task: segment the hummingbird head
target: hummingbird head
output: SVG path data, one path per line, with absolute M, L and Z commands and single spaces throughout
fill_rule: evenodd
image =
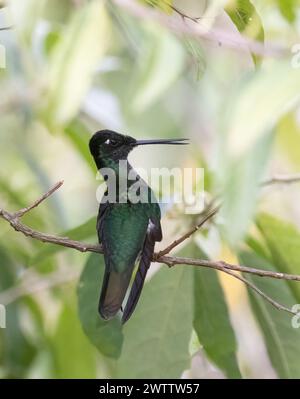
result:
M 92 154 L 96 162 L 106 159 L 110 159 L 114 161 L 125 160 L 130 152 L 134 147 L 136 141 L 133 137 L 123 135 L 113 131 L 107 130 L 102 130 L 95 133 L 90 140 L 89 145 L 91 154 Z
M 95 133 L 90 140 L 89 145 L 91 154 L 92 154 L 98 166 L 102 164 L 105 159 L 109 159 L 114 161 L 125 160 L 127 159 L 128 155 L 133 148 L 140 145 L 153 144 L 188 144 L 187 139 L 164 139 L 142 140 L 137 140 L 130 136 L 120 134 L 116 132 L 109 130 L 102 130 Z

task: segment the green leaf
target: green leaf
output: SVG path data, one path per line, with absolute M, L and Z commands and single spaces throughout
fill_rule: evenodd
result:
M 250 75 L 245 79 L 241 83 L 227 108 L 227 114 L 226 127 L 229 135 L 228 148 L 232 156 L 242 156 L 263 136 L 270 132 L 282 115 L 283 115 L 289 110 L 295 108 L 300 99 L 300 76 L 299 71 L 295 68 L 291 68 L 290 62 L 281 62 L 277 61 L 272 63 L 270 66 L 263 68 Z M 249 116 L 249 110 L 251 110 L 251 119 Z
M 15 302 L 6 306 L 6 327 L 3 332 L 4 338 L 3 343 L 4 361 L 12 377 L 15 378 L 25 374 L 36 353 L 36 349 L 27 338 L 21 321 L 21 309 Z
M 138 75 L 136 78 L 137 84 L 137 91 L 133 98 L 132 109 L 137 112 L 142 112 L 160 98 L 174 83 L 178 78 L 183 69 L 185 53 L 183 48 L 179 41 L 174 36 L 164 29 L 157 26 L 150 25 L 146 25 L 146 29 L 148 40 L 145 41 L 143 52 L 140 56 L 141 62 Z
M 289 63 L 276 61 L 267 68 L 263 68 L 248 76 L 236 89 L 230 100 L 226 105 L 225 117 L 221 122 L 220 128 L 223 133 L 219 143 L 220 152 L 218 174 L 218 188 L 224 192 L 224 198 L 221 213 L 224 219 L 224 228 L 228 239 L 231 245 L 236 245 L 245 234 L 255 209 L 256 199 L 266 163 L 269 157 L 273 137 L 272 130 L 279 118 L 286 112 L 296 106 L 300 99 L 300 75 L 298 70 L 291 68 Z M 251 117 L 249 117 L 249 110 L 251 110 Z
M 172 12 L 172 8 L 171 8 L 173 1 L 171 0 L 140 0 L 141 2 L 149 4 L 151 6 L 156 7 L 167 13 L 171 13 Z
M 292 315 L 276 309 L 250 289 L 248 289 L 252 307 L 255 315 L 261 327 L 265 342 L 272 364 L 280 378 L 300 378 L 300 328 L 296 329 L 292 327 Z M 246 277 L 265 293 L 284 305 L 291 306 L 298 302 L 286 281 L 280 280 L 270 279 L 249 275 Z M 278 271 L 272 264 L 252 253 L 242 253 L 239 257 L 241 263 L 250 266 L 267 270 L 273 270 Z
M 300 125 L 297 120 L 296 112 L 291 112 L 283 116 L 283 117 L 279 122 L 277 126 L 276 133 L 276 146 L 279 151 L 284 153 L 284 157 L 285 155 L 298 169 L 300 166 L 300 159 L 299 155 L 300 141 Z
M 281 13 L 287 21 L 291 23 L 295 22 L 297 15 L 297 8 L 299 8 L 299 0 L 277 0 L 278 5 Z
M 88 89 L 91 83 L 97 62 L 99 62 L 106 49 L 108 41 L 108 22 L 104 6 L 104 2 L 99 0 L 94 0 L 87 3 L 83 6 L 77 9 L 62 36 L 62 40 L 56 45 L 51 54 L 49 70 L 47 108 L 45 118 L 51 128 L 52 125 L 62 125 L 68 122 L 75 116 Z
M 135 312 L 129 321 L 124 327 L 124 342 L 122 354 L 117 363 L 117 369 L 115 377 L 120 378 L 179 378 L 182 372 L 189 367 L 189 343 L 192 331 L 192 274 L 190 268 L 178 266 L 171 269 L 162 267 L 144 287 L 140 301 Z
M 90 153 L 89 148 L 87 144 L 91 137 L 90 131 L 87 128 L 79 119 L 75 119 L 64 129 L 74 146 L 82 156 L 85 160 L 95 175 L 96 171 L 94 161 Z
M 227 175 L 224 178 L 224 189 L 223 201 L 220 214 L 224 221 L 223 229 L 226 240 L 233 246 L 237 246 L 241 238 L 246 234 L 250 221 L 254 214 L 255 210 L 258 193 L 260 188 L 260 184 L 270 152 L 273 135 L 269 135 L 258 141 L 251 151 L 241 158 L 236 160 L 232 159 L 223 171 L 227 171 Z
M 96 361 L 95 352 L 92 346 L 89 344 L 81 330 L 78 320 L 76 312 L 71 306 L 65 305 L 61 313 L 53 339 L 53 352 L 56 377 L 59 378 L 96 378 Z
M 268 214 L 260 214 L 257 220 L 258 226 L 266 242 L 272 257 L 272 262 L 277 269 L 281 272 L 295 274 L 300 274 L 300 233 L 294 225 L 286 222 Z M 288 283 L 293 291 L 298 302 L 300 303 L 300 286 L 298 282 L 290 281 Z
M 258 40 L 264 42 L 264 31 L 261 19 L 254 6 L 250 0 L 230 0 L 226 5 L 225 10 L 228 14 L 235 25 L 240 32 L 252 39 Z M 253 55 L 254 63 L 260 60 L 254 53 Z
M 120 320 L 116 318 L 109 321 L 104 321 L 100 316 L 98 312 L 98 305 L 102 281 L 104 273 L 104 260 L 102 255 L 92 254 L 86 264 L 79 281 L 77 293 L 78 293 L 78 302 L 79 316 L 83 330 L 92 344 L 103 354 L 110 357 L 117 358 L 120 356 L 123 339 Z
M 13 285 L 13 284 L 15 280 L 15 272 L 16 274 L 15 266 L 11 259 L 8 255 L 4 248 L 0 247 L 0 291 L 3 291 Z
M 246 237 L 245 242 L 249 248 L 259 256 L 268 260 L 269 258 L 270 260 L 270 255 L 268 249 L 263 241 L 255 238 L 252 236 L 250 235 Z
M 50 55 L 52 51 L 59 42 L 61 38 L 61 35 L 59 31 L 50 31 L 46 36 L 44 42 L 44 50 L 47 55 Z
M 223 291 L 216 271 L 199 267 L 194 267 L 194 277 L 194 327 L 199 340 L 209 358 L 221 369 L 225 372 L 228 378 L 241 378 L 241 376 L 237 362 L 236 356 L 237 346 L 234 331 L 231 325 L 229 314 Z M 206 255 L 197 247 L 195 243 L 190 243 L 179 255 L 202 259 L 207 259 Z
M 6 306 L 6 329 L 0 329 L 0 358 L 1 362 L 5 367 L 8 374 L 8 377 L 13 378 L 24 376 L 29 366 L 35 355 L 36 348 L 32 344 L 27 338 L 22 324 L 20 320 L 21 316 L 21 310 L 18 302 L 14 302 Z M 14 285 L 15 279 L 15 266 L 11 259 L 4 250 L 0 247 L 0 290 L 3 291 Z

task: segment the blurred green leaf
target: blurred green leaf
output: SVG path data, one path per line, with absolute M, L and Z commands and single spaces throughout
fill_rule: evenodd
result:
M 225 10 L 228 14 L 235 25 L 240 32 L 249 37 L 264 42 L 264 31 L 261 19 L 254 6 L 250 0 L 232 0 L 226 3 Z M 255 62 L 259 62 L 260 58 L 253 54 L 252 55 Z
M 86 264 L 82 273 L 79 283 L 77 292 L 78 294 L 78 300 L 79 316 L 83 330 L 92 344 L 96 346 L 99 351 L 106 356 L 116 358 L 120 356 L 123 340 L 120 320 L 116 318 L 109 321 L 104 321 L 100 316 L 98 312 L 98 306 L 100 293 L 104 271 L 104 260 L 102 255 L 92 254 Z
M 234 331 L 231 325 L 229 314 L 223 291 L 216 271 L 208 269 L 195 267 L 193 272 L 194 276 L 194 327 L 199 340 L 208 356 L 217 366 L 225 372 L 228 378 L 241 378 L 241 376 L 237 362 L 236 356 L 237 346 Z M 190 243 L 180 254 L 180 256 L 187 256 L 200 259 L 208 259 L 203 252 L 195 243 Z
M 272 262 L 277 269 L 281 272 L 295 274 L 300 274 L 300 231 L 293 225 L 268 214 L 261 214 L 257 219 L 257 224 L 266 242 L 272 257 Z M 298 282 L 290 281 L 288 283 L 293 291 L 294 295 L 300 304 L 300 286 Z
M 183 70 L 185 53 L 183 48 L 179 41 L 174 36 L 164 29 L 157 26 L 150 25 L 146 25 L 147 39 L 144 44 L 143 53 L 140 58 L 141 62 L 138 74 L 135 78 L 137 87 L 137 91 L 133 98 L 132 109 L 137 112 L 142 112 L 156 101 L 172 86 Z
M 276 133 L 276 142 L 277 148 L 287 156 L 290 161 L 298 168 L 300 167 L 300 159 L 299 155 L 300 141 L 300 125 L 297 121 L 296 114 L 295 112 L 290 112 L 283 116 L 279 122 L 277 126 Z
M 59 31 L 50 31 L 45 38 L 44 43 L 44 47 L 46 54 L 50 55 L 52 51 L 59 42 L 61 39 L 61 35 Z
M 27 338 L 24 332 L 24 329 L 21 323 L 21 318 L 22 310 L 15 302 L 6 306 L 6 327 L 3 332 L 4 338 L 3 349 L 5 362 L 10 374 L 11 379 L 16 377 L 25 376 L 28 367 L 34 358 L 36 351 L 35 347 Z
M 299 10 L 299 0 L 277 0 L 277 3 L 279 7 L 279 9 L 281 13 L 285 18 L 288 22 L 293 23 L 296 19 L 297 11 L 297 7 Z
M 122 378 L 179 378 L 182 372 L 189 367 L 189 343 L 192 331 L 192 312 L 193 307 L 192 294 L 192 273 L 189 268 L 180 266 L 170 269 L 162 267 L 144 287 L 138 306 L 132 317 L 124 327 L 124 342 L 121 356 L 117 363 L 117 374 L 113 377 Z
M 249 24 L 253 21 L 253 15 L 255 15 L 255 18 L 258 17 L 255 8 L 250 0 L 232 0 L 227 3 L 225 9 L 228 14 L 237 27 L 239 31 L 244 31 Z
M 299 361 L 300 355 L 300 330 L 292 327 L 292 315 L 276 309 L 250 289 L 248 289 L 252 307 L 265 339 L 265 343 L 273 366 L 278 374 L 279 378 L 300 378 L 300 365 Z M 265 293 L 284 305 L 291 307 L 298 301 L 294 296 L 287 283 L 282 280 L 269 279 L 251 275 L 246 277 Z M 265 260 L 252 253 L 245 252 L 240 254 L 239 258 L 241 263 L 250 266 L 267 270 L 271 270 L 280 271 Z
M 53 337 L 53 349 L 55 372 L 56 378 L 96 378 L 96 361 L 95 352 L 92 346 L 88 342 L 81 329 L 76 312 L 70 305 L 64 305 L 63 309 L 59 318 L 56 330 Z
M 154 7 L 156 7 L 167 13 L 171 13 L 172 11 L 171 4 L 172 6 L 173 1 L 171 0 L 138 0 L 144 3 L 146 3 Z
M 300 76 L 299 71 L 295 68 L 291 68 L 290 62 L 283 62 L 275 61 L 267 67 L 263 68 L 248 76 L 238 87 L 227 108 L 225 126 L 228 133 L 228 151 L 231 156 L 244 156 L 262 136 L 268 134 L 282 115 L 289 110 L 294 108 L 300 100 Z
M 219 178 L 218 182 L 224 193 L 224 198 L 221 213 L 224 219 L 226 235 L 231 245 L 236 245 L 245 233 L 255 209 L 255 205 L 260 183 L 263 177 L 265 166 L 270 154 L 270 150 L 273 137 L 272 130 L 276 122 L 285 112 L 294 107 L 300 101 L 300 73 L 295 69 L 291 68 L 290 63 L 272 62 L 268 68 L 261 69 L 251 75 L 235 89 L 235 94 L 226 106 L 225 118 L 221 122 L 221 129 L 225 134 L 220 139 L 220 155 L 218 173 Z
M 228 173 L 224 178 L 224 192 L 222 206 L 220 212 L 221 217 L 223 218 L 225 223 L 221 227 L 224 231 L 224 238 L 233 246 L 237 246 L 247 231 L 248 226 L 255 211 L 256 203 L 261 181 L 270 152 L 273 135 L 269 134 L 258 141 L 251 151 L 250 151 L 243 157 L 237 160 L 233 160 L 228 164 L 228 169 L 224 168 Z
M 183 40 L 183 44 L 186 50 L 190 56 L 193 62 L 196 72 L 196 78 L 198 81 L 203 77 L 205 72 L 207 68 L 207 65 L 204 51 L 200 45 L 199 41 L 194 38 L 187 38 Z
M 20 321 L 21 309 L 19 303 L 15 302 L 6 305 L 6 328 L 0 331 L 1 342 L 0 349 L 0 355 L 1 363 L 6 366 L 7 377 L 14 378 L 22 376 L 25 376 L 28 367 L 35 355 L 36 349 L 28 339 L 24 333 L 24 328 Z M 16 279 L 15 276 L 15 266 L 8 254 L 0 247 L 0 290 L 3 291 L 13 286 Z
M 87 144 L 91 137 L 90 131 L 87 128 L 79 119 L 74 119 L 67 127 L 66 125 L 65 131 L 70 139 L 74 146 L 82 156 L 85 160 L 93 172 L 94 174 L 96 170 L 95 168 L 94 161 L 90 153 L 89 148 Z
M 62 40 L 56 45 L 51 54 L 50 60 L 48 85 L 49 89 L 46 115 L 46 119 L 50 127 L 54 124 L 62 125 L 68 122 L 74 117 L 78 110 L 91 82 L 97 64 L 100 60 L 105 51 L 108 41 L 108 22 L 104 6 L 104 2 L 100 0 L 93 0 L 78 9 L 73 15 L 65 31 L 62 35 Z
M 270 254 L 265 244 L 261 239 L 257 239 L 250 235 L 248 237 L 247 235 L 245 242 L 249 248 L 250 249 L 258 255 L 259 257 L 267 259 L 267 260 L 270 259 Z
M 0 290 L 2 291 L 14 284 L 15 278 L 15 266 L 11 259 L 5 250 L 1 245 L 0 250 L 0 271 L 1 275 L 0 282 Z

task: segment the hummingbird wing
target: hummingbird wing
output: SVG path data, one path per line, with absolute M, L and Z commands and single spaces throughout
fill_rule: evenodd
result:
M 123 314 L 122 319 L 123 324 L 129 319 L 134 311 L 139 299 L 144 283 L 147 272 L 150 266 L 154 251 L 156 241 L 162 241 L 162 233 L 160 221 L 161 214 L 160 213 L 160 209 L 158 204 L 154 204 L 153 212 L 149 220 L 147 231 L 138 268 L 135 277 Z
M 105 271 L 99 303 L 99 312 L 104 319 L 110 319 L 118 312 L 122 305 L 133 271 L 136 260 L 143 246 L 147 230 L 148 222 L 147 214 L 141 204 L 134 204 L 124 203 L 110 204 L 100 204 L 97 226 L 99 240 L 103 246 L 105 265 Z

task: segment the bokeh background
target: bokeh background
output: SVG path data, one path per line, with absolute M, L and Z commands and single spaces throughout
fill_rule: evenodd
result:
M 58 181 L 64 180 L 64 185 L 44 203 L 25 216 L 23 221 L 34 229 L 89 242 L 96 242 L 95 223 L 98 205 L 95 194 L 99 183 L 88 148 L 88 140 L 95 131 L 108 128 L 139 138 L 188 137 L 193 144 L 188 148 L 142 148 L 135 150 L 130 159 L 135 167 L 203 167 L 205 171 L 205 195 L 207 203 L 216 198 L 223 203 L 219 215 L 174 252 L 188 257 L 218 259 L 268 269 L 300 274 L 300 218 L 298 173 L 300 169 L 300 13 L 298 0 L 125 1 L 77 0 L 8 0 L 0 2 L 0 28 L 11 27 L 0 31 L 1 56 L 0 83 L 0 207 L 14 211 L 28 205 Z M 5 378 L 151 378 L 183 377 L 208 378 L 300 378 L 300 328 L 292 328 L 292 315 L 275 309 L 241 283 L 216 271 L 181 265 L 169 269 L 163 265 L 153 265 L 138 307 L 131 320 L 122 328 L 118 319 L 105 323 L 98 317 L 97 306 L 103 270 L 102 256 L 85 254 L 29 239 L 16 232 L 5 221 L 0 220 L 0 304 L 6 305 L 6 329 L 0 329 L 0 377 Z M 163 213 L 163 247 L 195 224 L 201 215 L 185 215 L 181 206 L 170 206 Z M 300 302 L 300 284 L 248 276 L 251 281 L 279 302 L 290 307 Z M 294 184 L 260 184 L 278 174 L 286 177 L 296 174 Z M 167 27 L 170 18 L 174 29 Z

